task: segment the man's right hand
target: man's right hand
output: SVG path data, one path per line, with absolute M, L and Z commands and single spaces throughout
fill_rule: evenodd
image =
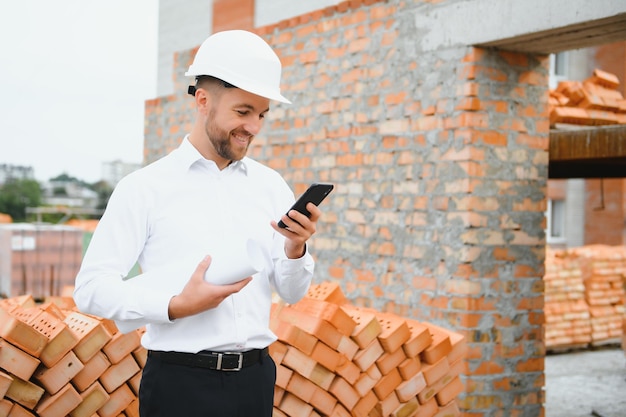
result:
M 211 263 L 211 257 L 207 256 L 200 262 L 189 280 L 183 289 L 181 293 L 173 297 L 170 301 L 168 308 L 169 320 L 173 320 L 197 314 L 216 307 L 226 298 L 232 294 L 237 293 L 251 281 L 253 277 L 249 277 L 229 285 L 214 285 L 205 281 L 204 276 Z

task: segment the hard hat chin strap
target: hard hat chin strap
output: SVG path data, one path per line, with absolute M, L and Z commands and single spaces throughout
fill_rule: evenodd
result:
M 196 86 L 192 85 L 191 84 L 188 88 L 188 94 L 195 97 L 196 90 Z

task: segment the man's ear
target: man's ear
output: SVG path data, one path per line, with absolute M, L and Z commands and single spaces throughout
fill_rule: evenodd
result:
M 207 90 L 201 88 L 197 88 L 195 94 L 195 99 L 197 110 L 204 115 L 208 114 L 208 110 L 210 106 L 211 102 L 211 97 Z

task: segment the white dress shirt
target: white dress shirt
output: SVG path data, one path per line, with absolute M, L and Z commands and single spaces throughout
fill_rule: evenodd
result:
M 269 316 L 273 290 L 288 303 L 295 303 L 307 293 L 312 277 L 315 263 L 308 252 L 300 259 L 287 259 L 284 250 L 284 237 L 273 230 L 270 220 L 278 221 L 294 201 L 294 194 L 281 176 L 273 170 L 247 157 L 220 171 L 214 162 L 203 158 L 186 137 L 178 148 L 163 158 L 127 176 L 118 183 L 88 247 L 76 280 L 74 297 L 78 307 L 83 312 L 114 320 L 122 331 L 147 326 L 141 342 L 146 349 L 188 352 L 196 352 L 204 349 L 220 351 L 237 351 L 266 347 L 277 339 L 269 328 Z M 251 238 L 261 243 L 264 261 L 263 269 L 254 275 L 252 281 L 238 293 L 229 296 L 218 307 L 193 316 L 171 321 L 168 316 L 168 305 L 172 297 L 178 295 L 203 257 L 216 252 L 225 241 Z M 137 261 L 142 273 L 136 277 L 125 278 Z

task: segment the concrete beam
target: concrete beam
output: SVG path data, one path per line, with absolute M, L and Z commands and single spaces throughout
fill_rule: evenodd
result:
M 415 24 L 419 35 L 416 40 L 421 49 L 427 51 L 454 46 L 467 45 L 494 47 L 515 51 L 544 54 L 626 40 L 626 1 L 606 0 L 516 0 L 460 0 L 455 2 L 446 2 L 436 5 L 419 6 L 415 10 Z

